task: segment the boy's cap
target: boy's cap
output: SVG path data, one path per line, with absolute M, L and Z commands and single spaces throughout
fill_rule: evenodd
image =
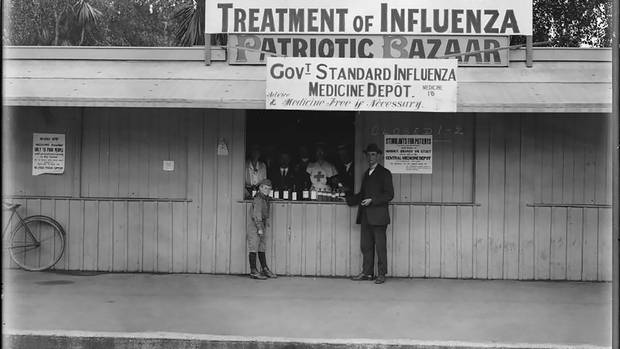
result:
M 271 180 L 267 179 L 263 179 L 260 183 L 259 181 L 259 186 L 263 186 L 263 185 L 272 187 L 272 183 Z
M 382 150 L 374 143 L 370 143 L 363 152 L 366 153 L 371 152 L 382 153 Z

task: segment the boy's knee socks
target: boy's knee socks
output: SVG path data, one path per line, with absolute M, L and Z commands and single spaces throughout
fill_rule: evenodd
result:
M 268 268 L 266 260 L 265 252 L 258 252 L 258 255 L 261 266 L 263 269 L 267 269 Z
M 250 252 L 249 255 L 249 262 L 251 270 L 256 270 L 256 252 Z

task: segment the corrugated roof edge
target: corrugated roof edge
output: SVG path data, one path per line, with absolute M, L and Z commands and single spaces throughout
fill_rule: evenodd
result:
M 93 46 L 89 47 L 45 46 L 4 46 L 3 51 L 3 60 L 95 60 L 178 61 L 205 61 L 205 50 L 204 46 L 186 47 L 109 47 Z M 556 48 L 538 47 L 534 49 L 533 61 L 559 61 L 612 62 L 611 48 Z M 226 61 L 226 51 L 220 47 L 213 47 L 211 53 L 213 61 Z M 525 61 L 525 48 L 510 51 L 510 61 Z

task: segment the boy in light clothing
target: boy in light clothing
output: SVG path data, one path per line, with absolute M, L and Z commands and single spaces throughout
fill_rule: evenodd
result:
M 270 179 L 263 179 L 258 186 L 259 190 L 253 199 L 251 210 L 251 219 L 248 225 L 247 236 L 248 249 L 249 253 L 250 277 L 255 279 L 262 280 L 269 278 L 277 278 L 276 274 L 272 273 L 269 269 L 267 265 L 265 253 L 266 248 L 265 237 L 266 226 L 269 215 L 269 202 L 271 199 L 269 196 L 272 186 Z M 258 255 L 261 266 L 261 272 L 258 271 L 256 264 L 256 255 Z

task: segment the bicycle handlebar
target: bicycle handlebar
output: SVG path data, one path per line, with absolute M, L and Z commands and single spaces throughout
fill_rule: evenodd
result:
M 15 210 L 21 206 L 21 204 L 16 204 L 7 202 L 3 202 L 2 204 L 3 210 Z

